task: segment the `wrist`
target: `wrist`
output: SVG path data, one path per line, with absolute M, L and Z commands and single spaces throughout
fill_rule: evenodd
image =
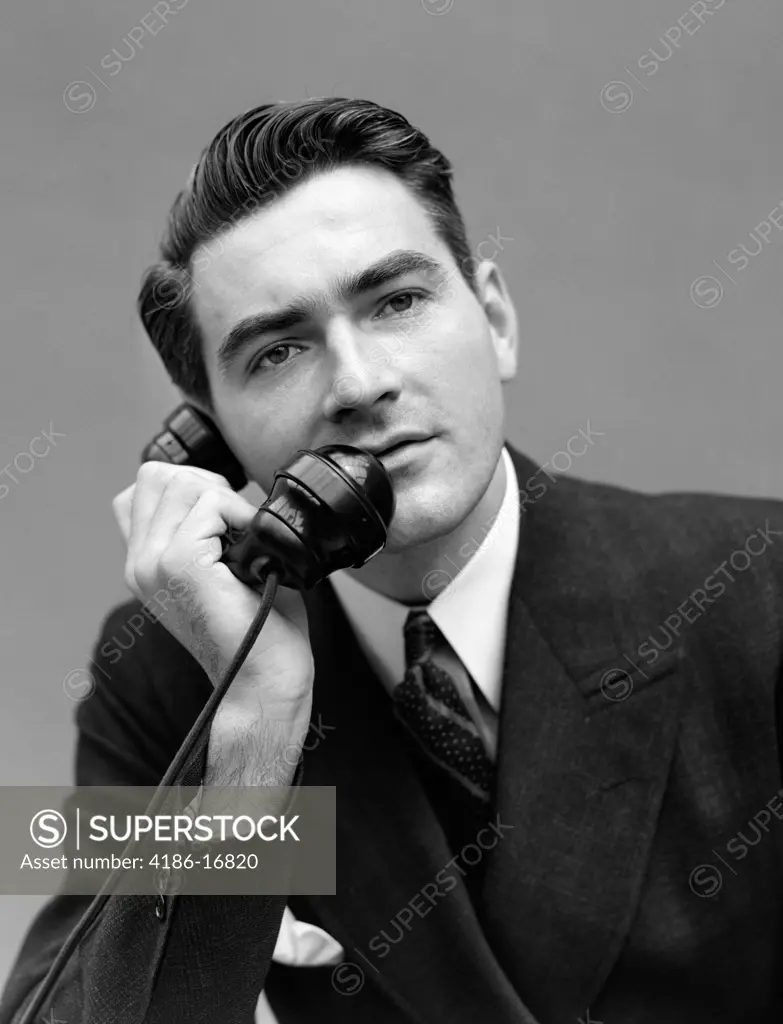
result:
M 204 783 L 208 785 L 227 786 L 286 786 L 290 784 L 298 765 L 309 725 L 310 710 L 309 706 L 295 716 L 278 719 L 266 714 L 249 714 L 231 706 L 222 713 L 220 708 L 211 726 Z
M 212 719 L 211 732 L 219 738 L 222 745 L 229 747 L 256 739 L 260 743 L 273 747 L 304 741 L 310 722 L 312 707 L 311 692 L 304 696 L 288 699 L 284 702 L 272 701 L 257 694 L 250 696 L 233 695 L 229 692 L 221 702 Z
M 287 674 L 284 686 L 268 673 L 262 677 L 251 671 L 239 671 L 224 694 L 215 716 L 215 721 L 220 717 L 237 721 L 262 719 L 282 723 L 289 722 L 294 726 L 310 713 L 314 675 L 310 674 L 296 675 L 293 679 Z

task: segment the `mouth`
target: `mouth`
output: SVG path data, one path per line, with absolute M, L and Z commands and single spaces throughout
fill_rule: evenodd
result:
M 434 439 L 433 438 L 414 439 L 400 442 L 376 454 L 376 458 L 382 461 L 385 466 L 389 463 L 398 463 L 416 454 Z
M 383 457 L 411 444 L 422 443 L 421 441 L 408 440 L 399 442 L 389 447 L 378 452 L 376 457 Z

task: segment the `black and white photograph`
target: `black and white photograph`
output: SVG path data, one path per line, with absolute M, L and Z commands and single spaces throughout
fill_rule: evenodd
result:
M 0 1024 L 781 1024 L 783 1020 L 783 382 L 783 62 L 780 0 L 529 0 L 70 0 L 10 1 L 2 17 L 3 370 L 0 374 L 0 513 L 3 697 L 0 719 Z

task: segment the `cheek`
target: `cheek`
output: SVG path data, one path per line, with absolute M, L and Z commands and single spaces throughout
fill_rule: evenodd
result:
M 231 403 L 230 413 L 222 415 L 223 434 L 230 447 L 245 467 L 249 477 L 266 491 L 271 487 L 275 472 L 286 460 L 288 446 L 283 443 L 278 430 L 266 416 L 259 416 L 258 411 L 236 401 Z
M 441 345 L 430 352 L 427 369 L 427 376 L 434 386 L 453 396 L 453 401 L 458 401 L 474 408 L 481 406 L 494 395 L 494 383 L 500 378 L 494 351 L 488 332 L 484 332 L 478 324 L 471 329 L 455 331 L 447 336 Z

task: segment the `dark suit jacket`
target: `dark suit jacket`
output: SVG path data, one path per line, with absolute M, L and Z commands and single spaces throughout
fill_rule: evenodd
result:
M 303 784 L 338 786 L 338 895 L 291 898 L 294 914 L 321 926 L 341 942 L 355 968 L 333 980 L 332 969 L 269 965 L 285 903 L 283 897 L 169 897 L 165 919 L 155 917 L 153 896 L 113 897 L 80 946 L 48 1005 L 67 1023 L 166 1022 L 250 1024 L 261 987 L 283 1023 L 306 1021 L 375 1024 L 475 1023 L 731 1024 L 783 1020 L 783 812 L 778 704 L 783 620 L 783 502 L 696 494 L 649 495 L 566 477 L 543 483 L 537 465 L 509 445 L 522 493 L 520 540 L 510 600 L 493 817 L 508 830 L 481 858 L 481 884 L 468 897 L 466 854 L 450 849 L 391 715 L 388 697 L 365 661 L 328 580 L 306 595 L 316 672 L 313 718 L 331 727 L 304 757 Z M 95 649 L 97 692 L 78 707 L 77 784 L 157 784 L 212 690 L 208 679 L 188 653 L 157 622 L 112 666 L 99 649 L 140 607 L 131 601 L 109 613 Z M 61 895 L 44 907 L 27 935 L 0 1007 L 0 1024 L 12 1023 L 90 899 Z M 200 779 L 204 753 L 194 761 L 188 782 Z

